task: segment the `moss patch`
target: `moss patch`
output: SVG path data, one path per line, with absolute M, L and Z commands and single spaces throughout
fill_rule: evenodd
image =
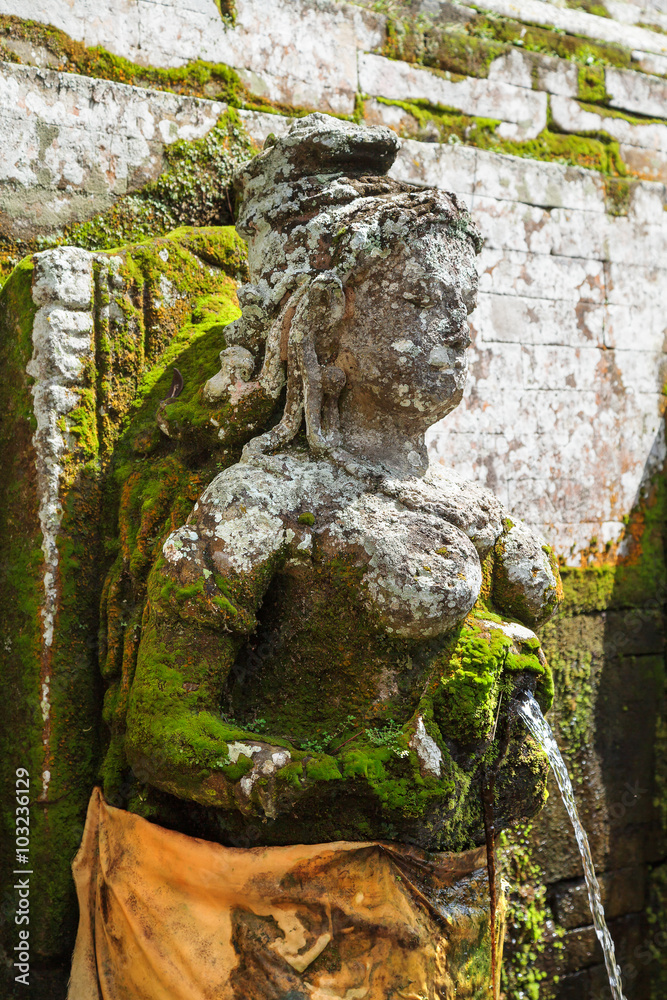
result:
M 0 353 L 5 378 L 0 388 L 4 417 L 0 434 L 0 449 L 8 476 L 3 477 L 0 534 L 5 555 L 0 574 L 0 631 L 8 691 L 2 707 L 2 732 L 12 735 L 1 755 L 3 850 L 12 845 L 13 769 L 28 766 L 31 777 L 31 861 L 34 868 L 31 937 L 35 950 L 46 956 L 70 951 L 77 915 L 69 866 L 80 841 L 88 799 L 101 762 L 101 752 L 111 737 L 102 776 L 113 791 L 131 795 L 117 720 L 124 717 L 143 608 L 142 584 L 161 534 L 183 520 L 208 480 L 225 460 L 223 444 L 215 437 L 218 454 L 191 465 L 191 455 L 207 447 L 205 440 L 172 443 L 156 428 L 155 411 L 167 392 L 174 360 L 180 365 L 185 381 L 183 400 L 191 409 L 191 420 L 205 423 L 198 388 L 218 367 L 218 353 L 224 346 L 224 326 L 239 314 L 235 281 L 245 274 L 245 247 L 232 229 L 183 229 L 160 239 L 100 255 L 95 260 L 94 359 L 82 371 L 78 403 L 61 427 L 74 448 L 64 458 L 61 485 L 63 514 L 59 537 L 60 593 L 54 641 L 48 665 L 50 695 L 49 756 L 45 759 L 40 705 L 43 663 L 40 648 L 43 563 L 34 470 L 32 395 L 25 370 L 32 353 L 32 288 L 33 262 L 29 258 L 16 268 L 1 294 Z M 110 684 L 102 712 L 110 733 L 101 726 L 102 695 L 98 666 L 100 656 Z M 48 803 L 37 803 L 44 766 L 51 774 Z M 104 583 L 102 645 L 98 648 L 100 591 Z M 12 857 L 4 854 L 3 872 L 13 871 Z M 128 520 L 119 511 L 119 498 L 126 497 Z M 135 433 L 126 432 L 133 413 L 136 419 Z
M 583 135 L 558 133 L 549 126 L 534 139 L 521 141 L 503 139 L 495 132 L 501 121 L 462 114 L 456 110 L 433 105 L 425 101 L 395 101 L 379 98 L 380 103 L 400 107 L 414 116 L 417 134 L 434 131 L 440 141 L 454 144 L 458 142 L 499 153 L 586 168 L 610 177 L 626 177 L 628 169 L 621 156 L 618 142 L 603 132 Z
M 554 1000 L 557 994 L 558 976 L 549 976 L 542 966 L 544 958 L 553 949 L 562 950 L 562 930 L 554 927 L 552 913 L 546 901 L 546 888 L 542 882 L 542 872 L 533 857 L 532 826 L 528 823 L 501 834 L 499 856 L 501 872 L 509 885 L 505 953 L 502 971 L 502 985 L 505 996 L 538 1000 Z
M 578 67 L 578 96 L 580 100 L 598 103 L 605 103 L 608 99 L 605 80 L 605 71 L 603 66 L 592 64 Z
M 394 10 L 390 14 L 386 41 L 381 53 L 389 57 L 467 76 L 487 77 L 491 62 L 515 46 L 524 50 L 559 57 L 586 66 L 593 65 L 632 68 L 632 51 L 623 46 L 580 37 L 548 26 L 540 26 L 488 13 L 474 13 L 459 20 L 450 22 L 424 14 L 402 16 Z M 572 0 L 571 6 L 587 4 L 590 0 Z M 602 11 L 603 4 L 592 3 Z

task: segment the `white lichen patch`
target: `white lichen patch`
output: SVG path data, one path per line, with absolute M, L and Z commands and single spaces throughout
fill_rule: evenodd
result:
M 259 506 L 246 509 L 232 508 L 215 528 L 215 545 L 213 553 L 214 562 L 221 571 L 230 569 L 238 573 L 249 573 L 258 565 L 268 560 L 274 553 L 278 552 L 285 542 L 285 531 L 281 519 L 264 511 Z
M 537 640 L 535 632 L 517 623 L 505 622 L 492 622 L 484 620 L 477 620 L 480 627 L 487 628 L 491 630 L 496 629 L 500 631 L 509 638 L 520 641 Z
M 420 762 L 420 770 L 439 779 L 441 774 L 442 753 L 433 738 L 427 733 L 422 716 L 418 716 L 415 731 L 409 742 L 409 747 L 416 752 Z
M 259 778 L 271 778 L 281 768 L 290 762 L 291 756 L 289 751 L 265 745 L 248 747 L 251 752 L 239 751 L 236 760 L 241 752 L 252 758 L 254 762 L 252 769 L 239 780 L 238 785 L 242 794 L 246 799 L 250 797 Z M 263 811 L 268 818 L 275 818 L 277 812 L 272 782 L 262 782 L 258 791 L 258 795 Z M 230 751 L 232 746 L 243 746 L 243 744 L 230 744 Z
M 242 754 L 249 758 L 251 758 L 262 750 L 262 746 L 243 743 L 244 742 L 238 742 L 229 743 L 228 748 L 228 756 L 231 763 L 236 763 L 240 755 Z

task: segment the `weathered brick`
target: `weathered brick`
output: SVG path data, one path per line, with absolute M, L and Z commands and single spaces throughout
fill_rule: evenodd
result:
M 622 70 L 608 66 L 605 70 L 605 84 L 610 106 L 643 115 L 663 118 L 667 118 L 667 81 L 634 71 Z
M 406 63 L 363 52 L 359 57 L 359 86 L 362 93 L 397 100 L 425 99 L 434 104 L 456 109 L 467 114 L 498 119 L 503 122 L 522 125 L 521 136 L 505 134 L 506 138 L 530 138 L 538 134 L 546 125 L 546 94 L 506 82 L 502 79 L 480 79 L 467 77 L 460 80 L 453 80 Z
M 667 152 L 667 125 L 657 123 L 641 124 L 634 124 L 624 118 L 605 115 L 603 110 L 599 113 L 583 109 L 578 102 L 567 97 L 553 96 L 551 103 L 551 111 L 554 124 L 559 130 L 570 133 L 605 132 L 626 146 L 639 148 L 663 153 Z

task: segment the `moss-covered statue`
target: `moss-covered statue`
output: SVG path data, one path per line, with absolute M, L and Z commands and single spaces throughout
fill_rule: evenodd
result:
M 513 724 L 512 701 L 517 686 L 534 686 L 545 709 L 551 701 L 550 675 L 533 629 L 551 615 L 559 599 L 559 580 L 552 556 L 537 534 L 510 517 L 492 493 L 440 466 L 428 469 L 423 432 L 459 404 L 465 383 L 468 315 L 475 306 L 480 238 L 466 210 L 452 194 L 396 183 L 383 176 L 398 152 L 394 133 L 311 114 L 265 148 L 238 176 L 240 203 L 237 230 L 248 242 L 251 281 L 238 291 L 244 315 L 227 330 L 221 370 L 201 390 L 222 440 L 242 427 L 248 439 L 240 461 L 221 472 L 202 493 L 184 525 L 168 534 L 150 574 L 135 673 L 128 698 L 124 752 L 132 768 L 152 790 L 153 819 L 222 843 L 243 843 L 244 830 L 265 845 L 382 839 L 443 851 L 471 848 L 485 839 L 479 780 L 494 773 L 496 826 L 533 814 L 544 798 L 546 763 Z M 157 420 L 167 437 L 188 434 L 174 404 L 164 401 Z
M 0 627 L 6 695 L 0 706 L 0 727 L 9 735 L 0 755 L 0 945 L 13 954 L 16 868 L 30 874 L 32 975 L 43 974 L 44 994 L 62 995 L 77 915 L 70 865 L 74 856 L 80 920 L 69 995 L 72 1000 L 301 1000 L 489 997 L 489 892 L 483 845 L 495 830 L 533 814 L 544 800 L 547 764 L 514 716 L 515 691 L 531 687 L 546 710 L 552 697 L 549 671 L 533 631 L 559 602 L 559 578 L 549 550 L 487 491 L 440 466 L 428 470 L 423 432 L 460 403 L 466 374 L 467 316 L 475 306 L 478 232 L 456 197 L 387 179 L 399 142 L 393 133 L 315 114 L 296 122 L 237 173 L 238 234 L 225 227 L 185 229 L 129 247 L 99 252 L 65 246 L 33 255 L 16 268 L 0 295 L 0 457 L 5 475 L 0 478 Z M 29 850 L 16 840 L 17 769 L 29 790 Z M 230 112 L 228 126 L 238 138 L 240 125 Z

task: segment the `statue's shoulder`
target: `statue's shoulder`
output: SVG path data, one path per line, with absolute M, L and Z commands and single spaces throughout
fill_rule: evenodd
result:
M 255 455 L 228 468 L 218 475 L 201 495 L 194 512 L 213 508 L 221 513 L 232 508 L 238 511 L 243 507 L 250 517 L 252 512 L 260 510 L 275 516 L 288 515 L 298 512 L 313 512 L 335 509 L 352 501 L 364 491 L 364 485 L 331 462 L 324 460 L 314 460 L 308 453 L 295 450 L 271 455 Z

